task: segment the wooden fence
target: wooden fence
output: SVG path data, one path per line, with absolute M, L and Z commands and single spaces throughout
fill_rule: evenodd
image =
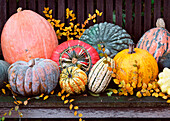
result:
M 93 14 L 96 8 L 104 13 L 101 17 L 97 17 L 97 23 L 103 22 L 105 21 L 113 23 L 113 13 L 115 13 L 116 17 L 115 23 L 119 25 L 120 26 L 124 25 L 123 26 L 132 37 L 132 38 L 136 44 L 144 32 L 155 26 L 156 19 L 160 17 L 164 18 L 166 24 L 166 28 L 170 31 L 170 0 L 0 0 L 0 32 L 1 32 L 4 25 L 7 20 L 12 14 L 16 13 L 16 11 L 18 7 L 22 7 L 24 9 L 30 9 L 37 12 L 43 16 L 45 15 L 43 13 L 44 7 L 50 7 L 50 9 L 53 9 L 53 17 L 57 19 L 59 19 L 63 22 L 68 23 L 68 20 L 65 19 L 65 9 L 68 8 L 72 9 L 76 15 L 77 19 L 76 22 L 82 23 L 87 17 L 88 13 Z M 92 23 L 89 24 L 92 25 Z

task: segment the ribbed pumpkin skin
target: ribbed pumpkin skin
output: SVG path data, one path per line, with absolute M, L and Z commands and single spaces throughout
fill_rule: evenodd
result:
M 102 51 L 98 49 L 98 44 L 105 48 L 105 53 L 112 58 L 120 51 L 124 49 L 128 48 L 129 43 L 132 42 L 130 35 L 123 29 L 117 25 L 111 23 L 103 22 L 105 23 L 96 24 L 93 26 L 89 27 L 89 29 L 86 29 L 82 36 L 81 36 L 80 40 L 85 42 L 91 45 L 96 49 L 98 53 L 101 53 Z
M 44 18 L 38 14 L 30 10 L 25 10 L 20 12 L 19 12 L 11 16 L 6 23 L 3 29 L 1 37 L 1 44 L 3 55 L 5 60 L 11 64 L 15 62 L 20 60 L 29 62 L 28 61 L 34 58 L 50 58 L 52 53 L 54 49 L 58 45 L 58 41 L 54 30 L 48 21 Z
M 124 80 L 126 83 L 130 83 L 135 82 L 136 85 L 137 83 L 137 87 L 141 87 L 138 85 L 142 83 L 148 84 L 150 81 L 154 81 L 157 77 L 158 73 L 158 65 L 156 61 L 152 55 L 148 52 L 145 50 L 137 48 L 134 49 L 136 53 L 128 54 L 129 50 L 127 49 L 124 50 L 118 53 L 114 58 L 116 65 L 116 78 L 120 80 L 120 81 Z
M 37 58 L 29 61 L 28 63 L 24 61 L 18 61 L 14 63 L 10 66 L 8 70 L 8 74 L 9 82 L 13 91 L 18 94 L 20 94 L 24 96 L 28 96 L 37 95 L 42 93 L 49 94 L 56 86 L 58 82 L 59 74 L 59 68 L 57 64 L 53 61 L 49 59 L 41 59 Z
M 170 68 L 170 51 L 169 51 L 166 53 L 161 57 L 160 58 L 158 63 L 160 71 L 162 71 L 165 67 Z
M 0 88 L 2 88 L 4 84 L 4 82 L 7 82 L 8 78 L 8 70 L 7 72 L 9 65 L 10 67 L 10 64 L 2 60 L 0 60 Z
M 59 83 L 61 88 L 62 89 L 66 91 L 66 93 L 73 94 L 80 94 L 80 93 L 85 91 L 85 86 L 87 83 L 87 77 L 86 73 L 77 67 L 70 66 L 70 67 L 63 69 L 62 73 L 60 75 L 60 79 Z
M 92 66 L 93 65 L 100 59 L 99 56 L 99 55 L 95 49 L 90 45 L 86 43 L 79 40 L 71 40 L 64 42 L 56 47 L 56 48 L 53 53 L 51 57 L 51 60 L 55 61 L 61 68 L 65 68 L 71 66 L 77 66 L 81 69 L 86 72 L 88 72 Z M 74 64 L 73 59 L 74 58 L 78 59 L 77 60 Z
M 111 75 L 111 71 L 109 71 L 107 67 L 108 67 L 108 64 L 106 64 L 102 61 L 106 60 L 104 57 L 98 61 L 93 67 L 90 72 L 88 76 L 88 86 L 89 90 L 95 93 L 100 93 L 104 91 L 107 87 L 112 77 Z M 113 58 L 112 60 L 109 56 L 107 59 L 107 61 L 109 61 L 111 63 L 111 67 L 114 68 L 115 66 L 115 62 L 114 64 Z
M 157 62 L 158 62 L 159 58 L 168 51 L 170 51 L 170 34 L 166 29 L 162 28 L 155 28 L 151 29 L 144 34 L 138 42 L 137 47 L 138 48 L 140 48 L 146 50 L 151 54 L 153 55 Z

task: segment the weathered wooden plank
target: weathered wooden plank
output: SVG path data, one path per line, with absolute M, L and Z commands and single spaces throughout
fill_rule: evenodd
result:
M 65 8 L 66 10 L 65 5 L 65 0 L 58 0 L 58 19 L 62 21 L 60 22 L 65 22 Z
M 132 25 L 133 27 L 132 22 L 132 0 L 126 0 L 126 9 L 125 7 L 126 15 L 126 19 L 125 28 L 130 35 L 132 35 Z
M 120 26 L 122 26 L 122 0 L 116 0 L 116 24 Z
M 86 14 L 87 18 L 89 14 L 93 14 L 94 12 L 94 0 L 86 0 L 87 4 Z M 88 25 L 86 27 L 92 26 L 93 24 L 93 22 L 91 20 Z
M 104 118 L 170 118 L 170 108 L 81 108 L 77 111 L 80 112 L 84 115 L 83 116 L 82 118 Z M 74 116 L 74 112 L 73 110 L 69 110 L 69 108 L 30 108 L 20 108 L 20 110 L 23 114 L 23 118 L 79 118 L 78 116 Z M 4 109 L 0 109 L 0 116 L 10 110 L 9 108 L 2 108 Z M 16 111 L 13 111 L 11 116 L 9 117 L 12 118 L 18 118 L 18 115 Z
M 44 13 L 43 13 L 45 5 L 45 0 L 38 0 L 38 13 L 43 16 L 44 16 Z
M 165 21 L 166 28 L 169 32 L 170 30 L 170 0 L 164 0 L 164 17 L 163 17 Z
M 19 7 L 22 7 L 23 10 L 27 9 L 26 8 L 26 0 L 19 0 Z
M 106 15 L 106 22 L 114 23 L 113 22 L 113 0 L 105 0 L 106 2 L 106 9 L 105 13 L 102 14 L 107 14 Z M 103 16 L 104 16 L 105 15 L 103 15 Z
M 142 26 L 141 15 L 142 5 L 142 1 L 140 0 L 135 0 L 135 16 L 134 31 L 134 36 L 135 34 L 134 38 L 134 42 L 137 43 L 140 38 L 142 34 L 142 30 L 141 32 Z
M 156 25 L 156 20 L 161 17 L 161 0 L 154 0 L 154 23 L 153 24 L 155 28 Z
M 68 5 L 67 5 L 70 10 L 73 10 L 73 12 L 75 15 L 76 17 L 75 4 L 75 0 L 68 0 Z M 67 20 L 67 25 L 69 25 L 70 19 Z M 74 21 L 70 21 L 74 23 L 77 21 L 75 20 Z
M 145 0 L 145 4 L 144 13 L 144 32 L 149 31 L 147 30 L 151 29 L 151 0 Z
M 103 15 L 101 16 L 97 16 L 97 23 L 100 23 L 105 21 L 104 18 L 104 13 L 105 15 L 104 8 L 104 0 L 97 0 L 97 10 L 99 10 L 99 12 L 103 12 Z M 106 8 L 108 12 L 108 10 L 107 7 L 109 7 L 108 5 Z M 108 2 L 108 0 L 107 0 L 107 4 Z M 106 13 L 107 13 L 107 12 L 106 11 Z M 111 13 L 112 13 L 112 12 L 111 11 Z M 109 18 L 109 15 L 108 16 Z
M 56 7 L 55 0 L 48 0 L 47 2 L 47 6 L 50 7 L 48 8 L 53 10 L 52 15 L 54 19 L 56 16 L 55 14 L 57 13 L 55 13 L 56 9 L 55 11 Z
M 84 4 L 84 0 L 77 0 L 77 23 L 83 24 L 81 23 L 83 23 L 85 18 L 84 17 L 84 9 L 85 11 L 84 6 L 85 8 Z
M 35 11 L 36 11 L 36 0 L 29 0 L 28 3 L 28 9 Z
M 9 8 L 8 9 L 8 17 L 9 17 L 15 13 L 17 12 L 17 1 L 15 0 L 9 0 L 8 3 Z
M 72 96 L 68 98 L 71 99 L 75 99 L 75 100 L 74 104 L 79 106 L 80 107 L 99 107 L 97 108 L 101 107 L 105 108 L 108 107 L 113 107 L 130 108 L 134 107 L 138 108 L 151 107 L 149 108 L 156 107 L 160 107 L 164 108 L 169 106 L 169 104 L 164 100 L 160 98 L 150 97 L 145 97 L 141 98 L 141 99 L 134 96 L 124 97 L 126 96 L 110 96 L 112 97 L 104 96 L 96 97 L 90 96 L 86 97 L 82 96 Z M 62 100 L 60 98 L 53 95 L 49 99 L 45 101 L 41 100 L 30 100 L 28 104 L 29 105 L 23 106 L 23 105 L 20 107 L 27 108 L 55 108 L 68 107 L 68 105 L 64 105 Z M 8 96 L 1 96 L 0 99 L 0 108 L 11 108 L 15 106 L 13 102 L 14 101 L 12 97 Z M 20 97 L 16 99 L 23 101 L 27 99 L 27 98 Z

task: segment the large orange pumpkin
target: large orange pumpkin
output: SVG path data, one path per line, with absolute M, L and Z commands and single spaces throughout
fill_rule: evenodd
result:
M 21 8 L 18 8 L 18 12 L 11 16 L 6 23 L 3 29 L 1 37 L 1 44 L 3 55 L 5 60 L 11 64 L 19 60 L 26 61 L 28 61 L 34 58 L 50 58 L 52 53 L 54 49 L 58 45 L 58 41 L 55 32 L 53 28 L 47 20 L 38 14 L 30 10 L 27 10 L 21 11 Z
M 134 84 L 139 88 L 141 87 L 143 83 L 147 84 L 151 81 L 153 81 L 157 78 L 158 72 L 158 65 L 155 59 L 150 53 L 145 50 L 138 48 L 133 48 L 133 45 L 131 45 L 130 44 L 129 49 L 125 49 L 117 54 L 114 58 L 114 60 L 116 64 L 116 78 L 120 80 L 120 81 L 124 80 L 126 84 L 127 83 Z

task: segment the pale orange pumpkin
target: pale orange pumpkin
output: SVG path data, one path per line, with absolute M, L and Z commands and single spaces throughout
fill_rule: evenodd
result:
M 21 11 L 21 8 L 18 8 L 18 12 L 11 16 L 6 23 L 3 29 L 1 37 L 1 44 L 3 55 L 5 60 L 11 64 L 19 60 L 26 61 L 28 61 L 34 58 L 50 58 L 53 51 L 57 46 L 58 45 L 58 41 L 57 37 L 53 28 L 47 20 L 38 14 L 30 10 L 25 10 Z
M 133 83 L 138 86 L 137 87 L 137 88 L 141 87 L 143 84 L 143 83 L 147 84 L 151 81 L 153 81 L 157 78 L 158 72 L 158 66 L 157 62 L 153 56 L 148 52 L 145 50 L 137 48 L 134 48 L 134 46 L 130 44 L 129 49 L 126 49 L 118 53 L 114 58 L 114 60 L 116 64 L 116 78 L 120 80 L 120 81 L 124 80 L 126 84 L 127 83 Z

